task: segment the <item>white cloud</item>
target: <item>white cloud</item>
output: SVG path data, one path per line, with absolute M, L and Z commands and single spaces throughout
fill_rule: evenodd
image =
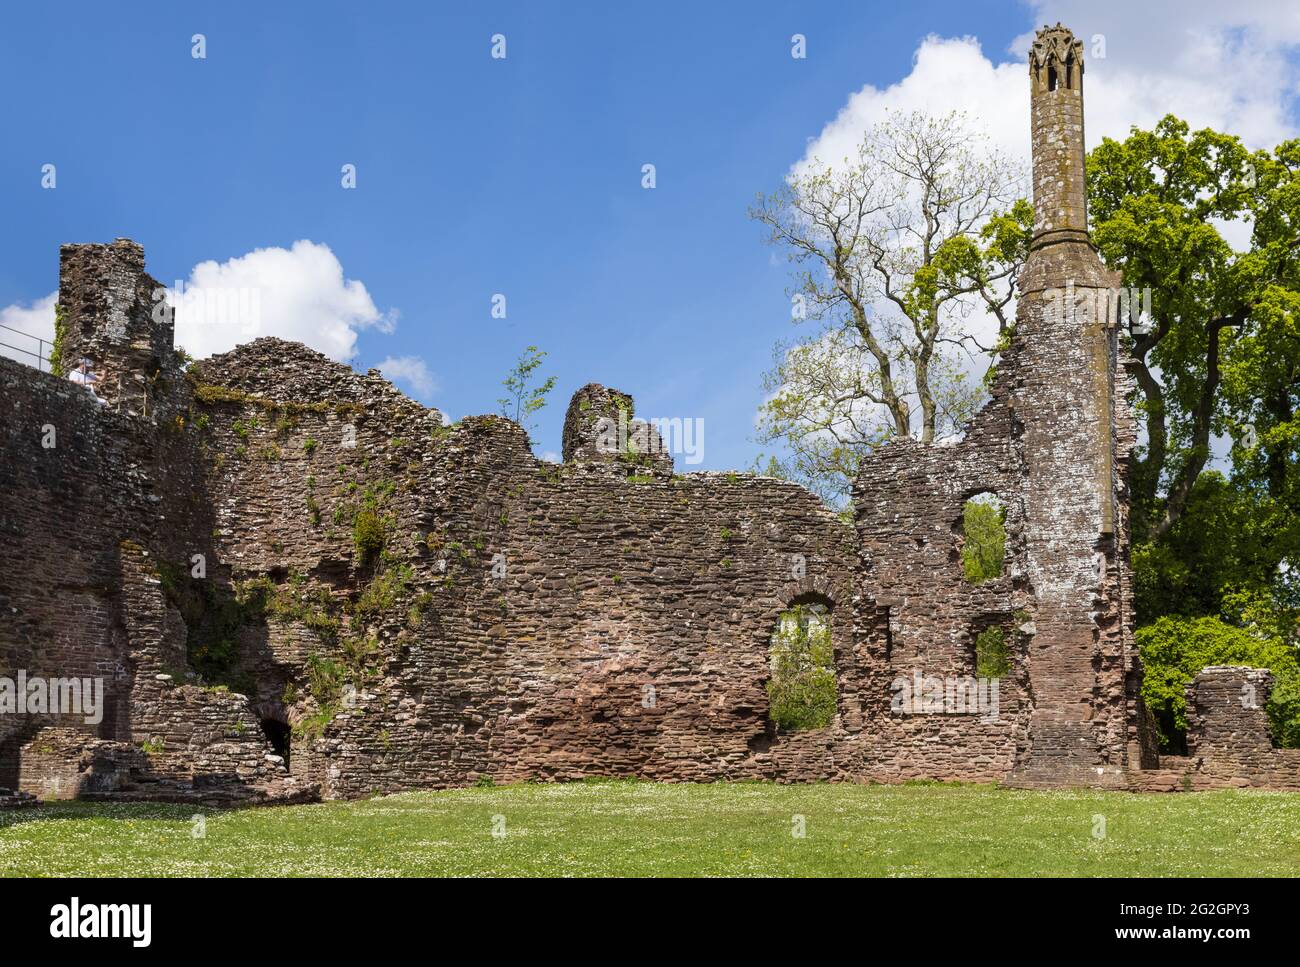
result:
M 301 239 L 288 248 L 261 248 L 221 263 L 211 260 L 197 264 L 186 281 L 168 291 L 169 300 L 175 308 L 175 342 L 197 359 L 223 352 L 261 336 L 274 336 L 302 343 L 340 362 L 354 358 L 358 334 L 367 328 L 392 333 L 397 317 L 396 309 L 381 313 L 362 282 L 345 278 L 341 264 L 327 245 Z M 0 309 L 0 324 L 30 335 L 30 339 L 2 329 L 0 342 L 16 348 L 0 347 L 0 354 L 35 365 L 35 358 L 18 350 L 38 351 L 37 337 L 48 342 L 53 339 L 56 292 L 27 305 L 16 303 Z M 385 360 L 393 378 L 404 380 L 418 395 L 431 394 L 435 383 L 422 361 L 415 357 Z
M 1038 25 L 1059 22 L 1071 28 L 1085 45 L 1085 136 L 1090 149 L 1105 137 L 1124 138 L 1132 126 L 1150 127 L 1169 112 L 1186 120 L 1194 129 L 1207 126 L 1241 137 L 1250 148 L 1269 148 L 1300 133 L 1296 112 L 1300 83 L 1300 4 L 1250 0 L 1150 0 L 1030 0 L 1033 25 L 1010 45 L 1009 59 L 986 56 L 976 38 L 927 36 L 916 49 L 910 73 L 886 88 L 867 85 L 851 94 L 836 116 L 808 141 L 804 154 L 791 166 L 792 175 L 814 160 L 835 167 L 854 157 L 866 131 L 892 113 L 965 114 L 970 127 L 987 135 L 988 147 L 1006 153 L 1012 162 L 1027 167 L 1030 160 L 1028 49 Z M 1215 222 L 1229 244 L 1241 250 L 1249 246 L 1250 224 Z M 987 344 L 994 321 L 975 313 L 966 326 Z M 957 354 L 956 361 L 974 377 L 985 369 L 985 359 L 966 359 Z
M 289 248 L 262 248 L 221 263 L 211 260 L 196 264 L 181 292 L 171 292 L 168 297 L 176 307 L 176 342 L 197 359 L 227 350 L 261 336 L 274 336 L 303 343 L 338 361 L 348 361 L 355 355 L 358 332 L 371 327 L 391 333 L 397 312 L 381 313 L 362 282 L 345 278 L 341 264 L 327 245 L 299 239 Z
M 1166 113 L 1175 113 L 1195 127 L 1208 126 L 1240 136 L 1249 146 L 1270 148 L 1297 132 L 1295 109 L 1300 86 L 1300 70 L 1294 57 L 1300 44 L 1300 6 L 1287 0 L 1149 0 L 1034 0 L 1034 25 L 1011 45 L 1012 54 L 1023 61 L 1035 27 L 1058 21 L 1070 27 L 1085 44 L 1085 96 L 1089 142 L 1095 145 L 1102 135 L 1123 136 L 1131 124 L 1148 126 Z M 1094 37 L 1104 38 L 1105 58 L 1093 54 Z
M 52 293 L 28 305 L 15 303 L 0 309 L 0 326 L 8 327 L 0 331 L 0 355 L 36 367 L 38 356 L 48 359 L 54 334 L 55 306 L 58 293 Z M 46 363 L 41 363 L 39 368 L 48 369 Z M 38 340 L 44 340 L 43 346 Z
M 1144 4 L 1123 0 L 1035 0 L 1034 24 L 1063 22 L 1085 43 L 1085 130 L 1090 149 L 1104 137 L 1124 138 L 1132 125 L 1149 127 L 1169 112 L 1184 118 L 1195 128 L 1206 126 L 1241 136 L 1251 148 L 1269 147 L 1297 134 L 1295 107 L 1300 88 L 1300 66 L 1295 57 L 1300 41 L 1300 5 L 1200 0 L 1156 0 Z M 911 73 L 885 89 L 867 85 L 850 95 L 843 109 L 809 143 L 799 166 L 814 157 L 831 166 L 854 154 L 865 131 L 891 111 L 918 111 L 938 115 L 960 110 L 1000 148 L 1024 164 L 1029 158 L 1029 90 L 1026 61 L 1032 28 L 1010 45 L 1012 60 L 994 63 L 973 37 L 953 38 L 927 37 L 915 52 Z M 1104 37 L 1105 57 L 1094 51 L 1094 36 Z
M 919 111 L 934 115 L 943 115 L 955 110 L 968 114 L 972 127 L 986 132 L 992 145 L 1027 163 L 1029 152 L 1029 108 L 1027 67 L 1011 64 L 994 65 L 983 53 L 976 38 L 944 39 L 933 35 L 924 39 L 914 55 L 912 72 L 897 83 L 883 89 L 868 85 L 851 95 L 839 114 L 810 142 L 800 165 L 814 158 L 833 167 L 847 158 L 855 158 L 864 133 L 889 113 Z
M 422 357 L 409 356 L 387 357 L 376 366 L 389 380 L 403 384 L 418 397 L 428 397 L 436 390 L 436 382 Z

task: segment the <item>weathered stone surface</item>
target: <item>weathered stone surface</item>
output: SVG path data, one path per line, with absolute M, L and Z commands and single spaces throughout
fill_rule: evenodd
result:
M 39 800 L 33 794 L 0 787 L 0 808 L 29 806 L 38 804 Z
M 1296 788 L 1298 755 L 1272 748 L 1263 712 L 1231 705 L 1246 685 L 1267 696 L 1268 676 L 1248 669 L 1207 669 L 1191 689 L 1192 756 L 1159 760 L 1139 694 L 1141 671 L 1132 637 L 1127 470 L 1135 435 L 1122 348 L 1111 320 L 1075 308 L 1118 284 L 1087 240 L 1083 193 L 1082 47 L 1061 27 L 1041 34 L 1031 61 L 1037 225 L 1021 284 L 1016 333 L 986 405 L 955 444 L 890 443 L 865 462 L 855 488 L 853 523 L 844 522 L 801 487 L 771 478 L 719 473 L 676 474 L 652 427 L 633 421 L 632 397 L 593 382 L 576 392 L 565 418 L 562 465 L 535 460 L 523 428 L 498 416 L 472 417 L 451 426 L 373 372 L 361 375 L 299 345 L 263 338 L 183 370 L 134 242 L 64 247 L 60 291 L 68 355 L 92 355 L 109 379 L 102 408 L 80 386 L 0 358 L 0 672 L 104 679 L 107 697 L 101 722 L 48 714 L 0 715 L 0 785 L 49 797 L 148 798 L 215 804 L 286 801 L 478 782 L 632 775 L 672 781 L 735 779 L 890 781 L 923 778 L 1172 790 L 1242 784 Z M 783 610 L 810 601 L 830 609 L 839 711 L 824 730 L 778 732 L 767 715 L 768 644 Z M 976 636 L 1003 628 L 1012 660 L 995 708 L 922 714 L 897 704 L 900 684 L 974 680 Z M 1007 508 L 1005 576 L 972 586 L 961 569 L 963 502 L 978 493 L 995 493 Z
M 565 462 L 604 463 L 627 475 L 673 472 L 674 461 L 658 431 L 647 422 L 635 419 L 633 399 L 630 395 L 593 383 L 580 388 L 573 396 L 567 410 L 563 433 L 563 458 Z

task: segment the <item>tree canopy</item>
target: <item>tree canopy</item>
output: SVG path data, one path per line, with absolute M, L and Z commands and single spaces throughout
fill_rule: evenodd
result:
M 764 469 L 802 482 L 834 504 L 844 504 L 862 456 L 894 435 L 914 435 L 926 443 L 959 430 L 982 400 L 981 386 L 969 378 L 969 355 L 994 351 L 1012 323 L 1008 310 L 1032 225 L 1032 208 L 1017 196 L 1023 188 L 1021 172 L 959 114 L 938 118 L 916 112 L 892 115 L 868 132 L 854 158 L 831 165 L 816 159 L 798 170 L 778 192 L 759 196 L 750 216 L 768 229 L 768 241 L 786 251 L 793 266 L 792 315 L 797 323 L 816 321 L 821 328 L 797 340 L 778 344 L 763 386 L 768 397 L 759 414 L 759 440 L 782 450 Z M 995 322 L 988 326 L 974 325 L 986 313 Z

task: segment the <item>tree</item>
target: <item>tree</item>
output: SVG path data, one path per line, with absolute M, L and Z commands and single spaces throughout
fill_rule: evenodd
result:
M 1106 139 L 1088 158 L 1092 234 L 1106 263 L 1122 271 L 1124 286 L 1150 291 L 1150 320 L 1133 334 L 1138 416 L 1145 423 L 1146 443 L 1133 454 L 1133 593 L 1141 627 L 1137 634 L 1145 669 L 1144 695 L 1168 748 L 1180 748 L 1185 727 L 1184 686 L 1207 664 L 1248 664 L 1272 669 L 1278 682 L 1268 707 L 1275 734 L 1284 745 L 1300 746 L 1300 479 L 1296 472 L 1300 397 L 1300 142 L 1288 141 L 1272 151 L 1249 152 L 1236 137 L 1205 129 L 1192 132 L 1186 123 L 1170 115 L 1148 132 L 1134 128 L 1123 142 Z M 1223 227 L 1235 221 L 1250 227 L 1249 249 L 1236 252 L 1223 235 Z M 1217 437 L 1226 468 L 1215 467 L 1212 450 Z
M 810 318 L 824 324 L 818 333 L 776 347 L 773 366 L 763 380 L 768 399 L 760 411 L 759 442 L 779 445 L 790 455 L 779 463 L 782 474 L 800 481 L 836 504 L 845 500 L 861 457 L 891 436 L 916 434 L 924 443 L 960 428 L 974 411 L 982 393 L 967 377 L 961 353 L 995 353 L 1013 326 L 1007 311 L 1032 229 L 1032 209 L 1017 196 L 1023 178 L 1017 168 L 983 141 L 959 113 L 940 118 L 914 113 L 890 116 L 865 135 L 856 158 L 831 167 L 816 160 L 796 171 L 779 191 L 759 198 L 749 215 L 769 229 L 769 242 L 784 248 L 796 267 L 792 297 L 796 323 Z M 996 326 L 995 335 L 977 343 L 972 313 L 986 313 Z
M 962 528 L 964 539 L 961 555 L 965 577 L 974 585 L 998 579 L 1003 576 L 1006 538 L 1005 521 L 1005 507 L 993 494 L 980 494 L 966 501 L 963 509 Z
M 528 346 L 521 355 L 503 383 L 507 391 L 507 396 L 498 400 L 502 415 L 513 420 L 530 432 L 536 428 L 536 423 L 526 423 L 530 416 L 545 406 L 547 394 L 555 387 L 556 379 L 553 375 L 540 384 L 534 382 L 534 373 L 541 365 L 546 353 L 535 346 Z
M 1087 171 L 1094 238 L 1106 263 L 1122 271 L 1125 286 L 1151 292 L 1150 331 L 1134 334 L 1133 355 L 1148 443 L 1134 469 L 1134 525 L 1138 537 L 1164 538 L 1186 510 L 1196 484 L 1209 462 L 1214 434 L 1235 436 L 1234 465 L 1264 484 L 1270 498 L 1286 500 L 1296 509 L 1295 453 L 1300 433 L 1295 416 L 1300 380 L 1300 141 L 1288 141 L 1272 152 L 1249 152 L 1236 137 L 1205 129 L 1191 133 L 1183 121 L 1168 115 L 1151 132 L 1134 128 L 1123 143 L 1107 139 L 1090 155 Z M 1253 226 L 1249 252 L 1234 252 L 1215 223 L 1242 219 Z

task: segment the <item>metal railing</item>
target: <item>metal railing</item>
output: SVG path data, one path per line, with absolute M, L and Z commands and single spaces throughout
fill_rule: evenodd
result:
M 20 330 L 0 324 L 0 349 L 8 349 L 35 359 L 35 367 L 42 372 L 52 372 L 52 360 L 53 342 Z M 36 342 L 36 350 L 26 349 L 4 341 L 8 332 Z M 122 412 L 124 399 L 127 394 L 123 392 L 123 377 L 118 373 L 117 380 L 117 391 L 113 408 L 117 412 Z M 140 385 L 141 407 L 140 415 L 149 418 L 149 401 L 147 389 Z M 105 402 L 96 391 L 98 382 L 84 384 L 93 396 Z M 127 415 L 135 415 L 128 404 Z
M 0 347 L 34 358 L 36 369 L 43 371 L 52 371 L 51 355 L 53 348 L 53 343 L 47 340 L 8 326 L 0 325 Z M 13 345 L 4 339 L 12 339 L 11 333 L 33 341 L 37 344 L 36 351 Z M 27 360 L 17 360 L 23 363 Z

